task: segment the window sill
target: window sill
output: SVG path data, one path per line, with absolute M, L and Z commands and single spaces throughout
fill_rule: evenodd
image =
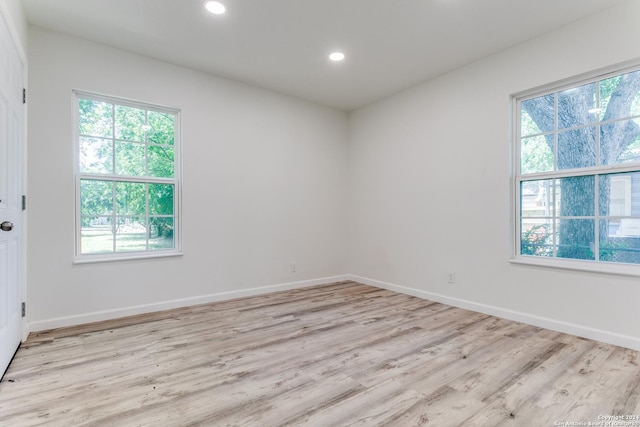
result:
M 513 264 L 534 266 L 546 268 L 578 271 L 605 274 L 612 274 L 616 275 L 640 277 L 640 265 L 630 264 L 599 262 L 552 258 L 548 258 L 528 256 L 515 256 L 508 261 Z
M 122 255 L 117 255 L 111 256 L 107 255 L 95 256 L 87 256 L 77 257 L 73 260 L 73 264 L 85 264 L 109 262 L 120 261 L 128 261 L 146 259 L 150 259 L 170 257 L 176 257 L 183 256 L 183 252 L 179 251 L 180 252 L 162 252 L 156 253 L 134 254 L 129 253 Z

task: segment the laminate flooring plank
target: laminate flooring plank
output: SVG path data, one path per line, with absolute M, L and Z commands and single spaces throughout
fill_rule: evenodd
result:
M 413 426 L 435 426 L 444 427 L 465 425 L 464 423 L 470 413 L 476 413 L 486 406 L 486 404 L 470 398 L 463 393 L 448 386 L 444 386 L 427 394 L 414 405 L 398 415 L 395 419 L 389 420 L 389 425 L 398 427 Z
M 460 359 L 464 359 L 479 349 L 495 345 L 502 338 L 498 336 L 488 338 L 483 341 L 478 340 L 473 337 L 453 331 L 442 331 L 440 335 L 433 335 L 421 342 L 416 342 L 414 346 L 408 346 L 400 348 L 395 352 L 387 354 L 373 367 L 359 374 L 357 378 L 365 384 L 371 385 L 392 378 L 407 384 L 414 384 L 424 378 L 428 378 L 440 372 Z M 434 387 L 423 390 L 428 393 L 432 392 Z
M 516 356 L 525 350 L 514 345 L 514 339 L 503 336 L 494 341 L 490 341 L 485 345 L 469 352 L 467 352 L 461 357 L 456 354 L 448 354 L 435 360 L 429 364 L 427 369 L 423 369 L 415 376 L 404 380 L 407 387 L 426 393 L 428 393 L 452 382 L 465 375 L 476 372 L 483 366 L 490 362 L 498 353 L 500 358 L 504 354 L 508 356 Z
M 260 402 L 247 406 L 246 410 L 233 411 L 220 414 L 210 414 L 202 418 L 193 420 L 193 425 L 257 425 L 272 426 L 301 425 L 303 421 L 328 408 L 366 390 L 362 385 L 345 375 L 339 374 L 319 381 L 315 380 L 304 384 L 300 387 L 284 389 L 279 383 L 274 384 L 274 389 L 277 393 L 277 399 L 263 400 L 270 404 L 262 406 Z M 256 411 L 256 406 L 261 406 L 260 410 Z
M 616 347 L 598 369 L 594 368 L 588 371 L 581 371 L 581 380 L 574 396 L 576 399 L 575 403 L 566 406 L 564 411 L 569 419 L 580 419 L 596 422 L 598 415 L 632 415 L 628 411 L 632 410 L 637 402 L 639 373 L 636 366 L 629 362 L 630 350 Z M 617 392 L 612 393 L 613 389 Z
M 330 426 L 384 426 L 389 425 L 390 421 L 396 418 L 424 397 L 419 393 L 406 389 L 396 382 L 391 380 L 379 384 L 373 387 L 362 387 L 355 392 L 322 408 L 314 413 L 289 423 L 289 425 Z
M 482 407 L 479 411 L 475 413 L 457 425 L 468 427 L 546 427 L 558 426 L 553 419 L 553 415 L 538 407 L 530 401 L 524 402 L 516 408 L 510 407 L 501 399 L 495 399 Z
M 509 408 L 511 412 L 520 412 L 520 408 L 532 402 L 537 405 L 543 394 L 554 389 L 556 380 L 566 372 L 597 345 L 594 341 L 576 340 L 571 344 L 567 344 L 534 368 L 518 376 L 517 381 L 509 386 L 501 389 L 494 399 L 502 399 L 504 407 Z M 472 395 L 477 393 L 468 384 L 456 383 L 451 385 Z M 481 372 L 482 377 L 487 373 Z
M 492 357 L 484 363 L 452 381 L 446 383 L 457 390 L 464 390 L 471 396 L 481 401 L 489 401 L 494 397 L 515 384 L 526 375 L 565 348 L 566 344 L 549 341 L 528 341 L 513 344 L 513 349 L 502 354 L 498 354 Z

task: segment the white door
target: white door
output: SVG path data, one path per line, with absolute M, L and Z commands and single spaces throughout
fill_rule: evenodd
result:
M 22 294 L 21 280 L 22 234 L 22 169 L 23 108 L 22 61 L 14 44 L 1 13 L 0 14 L 0 376 L 4 373 L 20 343 L 22 327 L 22 312 L 21 308 Z

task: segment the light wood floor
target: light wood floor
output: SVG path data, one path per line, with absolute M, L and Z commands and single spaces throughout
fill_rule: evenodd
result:
M 0 385 L 0 425 L 16 427 L 37 425 L 56 426 L 334 426 L 353 425 L 368 426 L 555 426 L 557 422 L 597 422 L 599 416 L 640 414 L 640 353 L 351 282 L 344 282 L 169 311 L 32 335 L 19 351 Z

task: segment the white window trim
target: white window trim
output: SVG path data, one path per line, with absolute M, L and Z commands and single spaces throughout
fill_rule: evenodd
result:
M 74 177 L 75 185 L 74 228 L 75 234 L 73 264 L 83 264 L 158 258 L 183 256 L 182 245 L 182 148 L 181 115 L 180 108 L 170 107 L 80 90 L 72 90 L 73 137 Z M 175 115 L 174 128 L 174 178 L 143 178 L 139 179 L 114 175 L 103 176 L 95 174 L 86 174 L 79 172 L 79 98 L 108 102 L 136 108 L 141 108 Z M 118 178 L 130 181 L 170 183 L 175 184 L 174 197 L 174 249 L 132 252 L 119 252 L 95 254 L 81 254 L 81 217 L 80 194 L 80 182 L 82 178 L 97 178 L 103 180 L 118 180 Z
M 520 105 L 519 100 L 541 96 L 561 91 L 626 73 L 640 70 L 640 60 L 633 60 L 611 66 L 591 72 L 572 77 L 517 93 L 511 94 L 511 136 L 509 144 L 511 156 L 510 168 L 511 174 L 511 213 L 510 217 L 511 251 L 509 260 L 510 264 L 546 268 L 628 276 L 640 277 L 640 264 L 620 263 L 562 258 L 543 257 L 520 255 L 521 240 L 520 229 L 520 189 L 519 182 L 520 148 Z M 638 172 L 638 165 L 630 166 L 626 164 L 620 164 L 594 168 L 585 168 L 578 171 L 572 170 L 555 171 L 554 176 L 560 177 L 566 176 L 590 175 L 617 172 Z M 548 178 L 548 174 L 527 174 L 527 179 Z

